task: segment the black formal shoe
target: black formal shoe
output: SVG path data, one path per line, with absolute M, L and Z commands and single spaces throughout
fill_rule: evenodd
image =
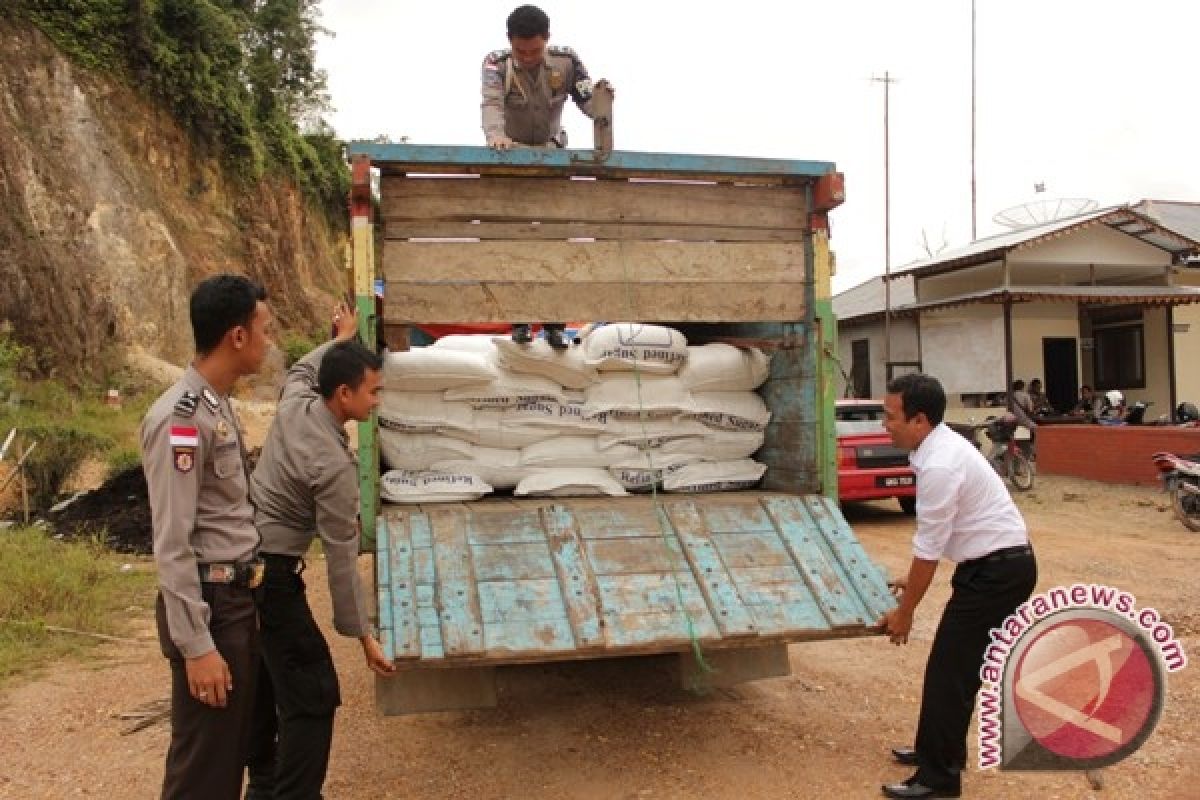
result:
M 901 746 L 891 748 L 891 753 L 896 763 L 906 766 L 918 766 L 917 754 L 914 747 Z
M 881 787 L 884 797 L 895 798 L 902 800 L 906 798 L 959 798 L 962 792 L 958 789 L 939 789 L 926 786 L 916 781 L 914 777 L 900 783 L 886 784 Z
M 557 350 L 563 350 L 568 349 L 569 345 L 565 338 L 564 332 L 563 328 L 551 327 L 546 326 L 546 339 L 550 347 Z
M 517 343 L 522 344 L 527 344 L 532 342 L 532 336 L 529 324 L 514 324 L 512 327 L 512 340 Z

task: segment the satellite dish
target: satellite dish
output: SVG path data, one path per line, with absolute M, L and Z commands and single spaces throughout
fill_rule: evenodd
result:
M 1047 198 L 1037 199 L 1005 209 L 995 214 L 992 219 L 995 223 L 1013 230 L 1018 230 L 1076 216 L 1095 210 L 1098 206 L 1097 201 L 1085 198 Z

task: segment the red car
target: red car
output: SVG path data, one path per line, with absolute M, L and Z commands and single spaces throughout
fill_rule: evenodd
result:
M 835 414 L 837 439 L 839 502 L 860 501 L 896 497 L 904 514 L 914 514 L 916 507 L 915 476 L 908 459 L 908 452 L 894 446 L 883 425 L 884 410 L 881 401 L 848 399 L 837 401 Z

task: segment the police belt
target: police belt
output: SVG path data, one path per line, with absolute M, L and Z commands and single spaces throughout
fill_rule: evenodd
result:
M 217 584 L 229 584 L 243 588 L 254 589 L 261 585 L 264 573 L 264 565 L 261 559 L 256 558 L 248 561 L 233 563 L 203 563 L 198 565 L 201 582 Z

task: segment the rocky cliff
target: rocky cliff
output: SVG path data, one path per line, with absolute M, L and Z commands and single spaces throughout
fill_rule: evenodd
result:
M 186 299 L 193 284 L 205 276 L 224 271 L 244 273 L 264 283 L 281 327 L 315 330 L 341 280 L 342 244 L 295 188 L 281 181 L 263 180 L 252 186 L 230 185 L 213 159 L 199 155 L 170 115 L 146 101 L 134 88 L 74 66 L 34 27 L 0 18 L 0 320 L 11 325 L 13 337 L 33 347 L 41 370 L 67 376 L 97 375 L 120 362 L 123 352 L 133 346 L 177 364 L 185 361 L 192 351 Z

